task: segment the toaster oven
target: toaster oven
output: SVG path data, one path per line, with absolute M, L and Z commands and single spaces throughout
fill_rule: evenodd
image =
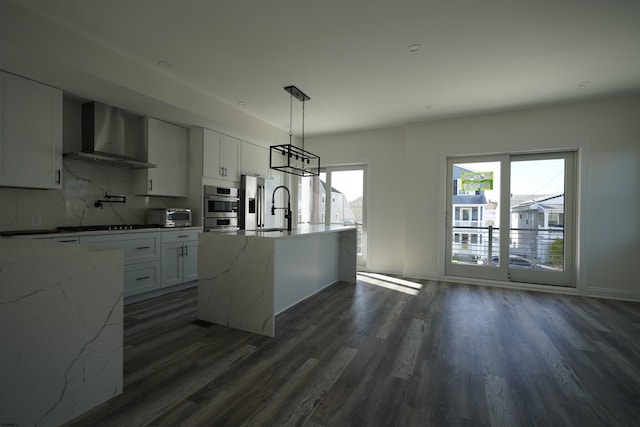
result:
M 166 208 L 162 209 L 150 209 L 147 213 L 146 223 L 150 225 L 155 225 L 161 227 L 188 227 L 192 226 L 192 213 L 191 209 L 185 208 Z

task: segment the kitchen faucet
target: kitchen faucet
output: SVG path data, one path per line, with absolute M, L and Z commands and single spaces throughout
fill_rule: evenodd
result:
M 288 188 L 284 185 L 280 185 L 275 188 L 272 195 L 272 201 L 271 214 L 275 216 L 276 209 L 285 209 L 285 215 L 284 215 L 287 220 L 287 230 L 292 232 L 292 219 L 290 197 L 290 192 Z M 275 195 L 278 189 L 282 188 L 286 190 L 288 198 L 287 207 L 275 207 Z

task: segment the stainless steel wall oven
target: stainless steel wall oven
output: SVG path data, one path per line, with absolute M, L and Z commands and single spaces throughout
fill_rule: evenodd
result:
M 233 231 L 238 229 L 238 211 L 239 193 L 238 188 L 213 186 L 204 186 L 204 227 L 205 231 Z

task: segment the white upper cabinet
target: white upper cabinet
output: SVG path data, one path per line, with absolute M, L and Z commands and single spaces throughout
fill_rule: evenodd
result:
M 242 174 L 264 177 L 270 177 L 269 162 L 269 151 L 267 148 L 251 143 L 242 140 Z
M 146 143 L 147 161 L 157 165 L 156 168 L 136 170 L 136 194 L 141 195 L 169 196 L 174 197 L 185 197 L 189 196 L 188 179 L 189 155 L 189 134 L 187 129 L 182 127 L 152 118 L 146 118 Z
M 0 72 L 0 186 L 54 189 L 61 189 L 62 157 L 62 91 L 18 76 Z
M 239 165 L 240 159 L 240 147 L 241 141 L 235 138 L 212 131 L 208 129 L 203 129 L 202 146 L 203 144 L 203 177 L 233 181 L 240 181 L 240 169 Z

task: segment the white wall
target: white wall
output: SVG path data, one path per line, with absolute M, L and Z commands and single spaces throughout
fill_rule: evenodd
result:
M 407 126 L 404 132 L 400 129 L 345 134 L 309 139 L 309 149 L 321 156 L 323 164 L 358 157 L 371 159 L 370 265 L 374 269 L 387 269 L 391 272 L 400 271 L 409 276 L 442 279 L 444 275 L 444 218 L 446 157 L 455 155 L 503 153 L 522 153 L 556 149 L 578 150 L 579 183 L 578 266 L 577 285 L 580 293 L 597 296 L 640 299 L 640 283 L 637 279 L 636 265 L 640 250 L 640 96 L 630 96 L 487 115 L 420 123 Z M 404 221 L 404 228 L 392 226 Z
M 288 141 L 288 133 L 239 110 L 200 90 L 175 78 L 154 63 L 143 63 L 106 46 L 83 37 L 12 2 L 1 1 L 0 9 L 0 69 L 32 79 L 62 89 L 67 93 L 89 100 L 95 100 L 116 106 L 141 115 L 146 115 L 186 126 L 205 127 L 261 145 L 268 145 L 274 141 Z
M 402 273 L 404 250 L 404 177 L 404 129 L 396 128 L 377 131 L 350 133 L 334 136 L 309 138 L 305 140 L 305 148 L 312 152 L 321 156 L 321 166 L 328 166 L 350 164 L 367 164 L 367 187 L 374 190 L 368 192 L 367 209 L 367 221 L 369 225 L 367 266 L 371 270 Z

